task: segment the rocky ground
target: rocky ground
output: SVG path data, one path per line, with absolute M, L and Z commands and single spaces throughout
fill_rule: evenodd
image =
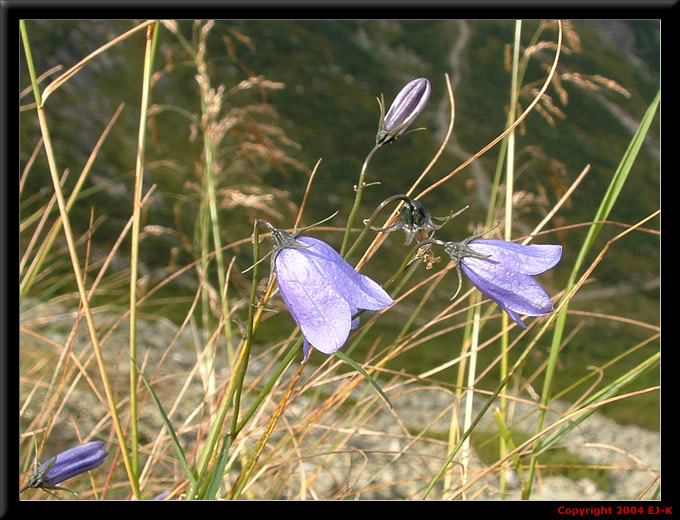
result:
M 392 411 L 380 400 L 361 419 L 349 420 L 347 408 L 331 411 L 319 417 L 303 436 L 299 433 L 293 477 L 275 489 L 276 497 L 284 499 L 414 499 L 420 497 L 425 486 L 442 465 L 447 453 L 446 436 L 450 425 L 455 397 L 445 389 L 411 385 L 388 392 L 393 404 Z M 559 440 L 559 446 L 578 456 L 583 464 L 605 469 L 607 485 L 585 478 L 573 480 L 564 476 L 546 476 L 546 471 L 538 471 L 532 494 L 534 500 L 597 500 L 650 498 L 660 481 L 660 433 L 618 424 L 597 412 Z M 86 385 L 80 384 L 61 415 L 48 443 L 47 452 L 52 453 L 74 442 L 73 421 L 84 433 L 95 430 L 100 438 L 108 438 L 110 422 L 100 420 L 106 416 L 106 408 L 92 394 Z M 481 461 L 474 449 L 469 454 L 466 477 L 461 476 L 460 458 L 456 459 L 448 492 L 439 483 L 432 491 L 430 498 L 452 497 L 476 500 L 501 500 L 498 469 L 488 472 L 489 464 Z M 154 386 L 169 408 L 195 362 L 196 357 L 191 333 L 185 331 L 165 359 Z M 33 305 L 22 312 L 22 325 L 62 345 L 74 320 L 71 313 L 56 306 Z M 167 321 L 159 320 L 139 324 L 140 353 L 149 356 L 145 373 L 149 374 L 175 336 L 176 327 Z M 331 397 L 342 381 L 328 381 L 296 396 L 287 409 L 270 445 L 302 423 L 310 412 L 310 399 L 317 390 Z M 127 369 L 126 349 L 116 349 L 114 345 L 127 344 L 128 325 L 125 321 L 103 344 L 112 373 L 116 365 L 123 374 Z M 535 403 L 512 400 L 511 421 L 513 431 L 535 434 Z M 192 406 L 178 409 L 172 419 L 179 425 L 187 419 L 204 394 L 199 370 L 181 401 Z M 142 435 L 153 441 L 163 427 L 157 412 L 149 402 L 142 419 Z M 55 355 L 56 349 L 30 335 L 21 333 L 22 357 L 42 350 L 47 357 Z M 521 494 L 520 476 L 511 468 L 506 472 L 507 486 L 506 499 L 519 499 Z M 23 434 L 43 399 L 38 389 L 20 418 Z M 273 477 L 257 480 L 250 492 L 250 497 L 271 496 Z M 570 406 L 564 402 L 554 402 L 546 418 L 545 426 L 557 420 Z M 255 422 L 253 430 L 247 432 L 251 439 L 256 439 L 274 408 L 272 403 Z M 268 369 L 266 358 L 251 361 L 247 375 L 250 380 Z M 484 431 L 497 431 L 491 407 L 477 428 Z M 21 407 L 32 388 L 22 373 Z M 80 352 L 87 343 L 84 326 L 73 351 Z M 195 431 L 188 427 L 182 437 L 190 451 Z M 94 381 L 99 381 L 93 360 L 87 369 Z M 475 481 L 463 494 L 457 494 L 461 483 Z M 478 411 L 486 401 L 480 395 L 474 403 Z M 361 384 L 365 396 L 374 392 L 366 383 Z M 224 370 L 218 370 L 217 385 L 224 380 Z M 303 377 L 314 371 L 310 365 L 304 369 Z M 95 318 L 101 324 L 109 320 L 100 315 Z M 297 362 L 283 377 L 291 377 Z M 462 406 L 456 409 L 462 424 Z M 174 454 L 173 447 L 168 447 L 168 459 Z

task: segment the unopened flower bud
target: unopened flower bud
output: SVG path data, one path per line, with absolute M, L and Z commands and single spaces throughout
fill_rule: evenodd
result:
M 104 441 L 92 441 L 66 450 L 37 467 L 37 462 L 34 473 L 20 491 L 20 493 L 29 488 L 56 489 L 65 489 L 56 485 L 64 481 L 93 469 L 102 464 L 108 453 L 104 448 Z
M 421 112 L 429 99 L 431 91 L 430 81 L 425 78 L 417 78 L 406 84 L 400 91 L 390 107 L 386 115 L 384 113 L 384 101 L 380 100 L 381 112 L 381 116 L 378 132 L 376 136 L 376 144 L 381 145 L 386 144 L 400 137 Z

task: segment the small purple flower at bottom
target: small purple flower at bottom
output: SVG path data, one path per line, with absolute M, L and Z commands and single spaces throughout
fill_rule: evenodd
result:
M 324 354 L 332 354 L 341 348 L 348 338 L 350 330 L 358 325 L 358 318 L 352 321 L 352 317 L 359 309 L 372 310 L 381 310 L 393 304 L 393 300 L 381 286 L 368 277 L 359 273 L 329 245 L 318 239 L 310 237 L 299 237 L 274 227 L 265 221 L 261 221 L 271 230 L 274 247 L 272 262 L 283 300 L 302 332 L 304 341 L 304 360 L 308 360 L 310 344 Z
M 476 239 L 472 237 L 461 243 L 435 241 L 440 244 L 478 290 L 495 302 L 521 327 L 527 328 L 519 315 L 540 316 L 550 313 L 554 310 L 551 299 L 544 290 L 532 277 L 553 268 L 561 259 L 562 249 L 561 245 L 523 245 L 496 239 Z
M 104 448 L 104 441 L 92 441 L 63 451 L 38 467 L 27 483 L 20 492 L 30 487 L 53 488 L 60 489 L 56 485 L 66 480 L 95 468 L 102 464 L 107 454 Z
M 170 494 L 170 491 L 166 490 L 166 491 L 161 492 L 152 498 L 151 500 L 158 501 L 165 501 Z M 168 500 L 177 500 L 176 496 Z

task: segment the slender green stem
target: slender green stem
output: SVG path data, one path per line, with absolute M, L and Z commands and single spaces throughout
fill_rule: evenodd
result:
M 499 151 L 499 158 L 490 194 L 489 209 L 485 226 L 487 228 L 491 227 L 492 223 L 497 219 L 496 206 L 497 195 L 500 191 L 498 187 L 500 183 L 504 160 L 507 155 L 508 140 L 504 138 L 501 143 Z M 522 83 L 529 62 L 529 58 L 524 58 L 519 66 L 519 70 L 517 72 L 514 59 L 519 47 L 519 42 L 516 42 L 513 52 L 513 76 L 511 80 L 518 90 Z M 509 128 L 515 120 L 513 111 L 508 111 L 508 115 L 506 119 L 506 128 Z M 541 32 L 537 30 L 528 46 L 535 45 Z M 514 92 L 511 96 L 511 104 L 514 100 L 515 107 L 514 111 L 516 114 L 516 102 L 518 98 L 518 92 Z
M 209 128 L 203 128 L 204 145 L 205 182 L 206 186 L 211 227 L 211 233 L 213 237 L 213 244 L 215 251 L 215 255 L 222 308 L 225 338 L 227 343 L 227 351 L 229 363 L 231 364 L 234 356 L 234 352 L 229 306 L 227 297 L 225 264 L 223 256 L 219 220 L 219 215 L 217 207 L 214 172 L 214 146 Z M 207 93 L 204 88 L 202 95 L 202 104 L 205 108 L 205 97 Z
M 256 303 L 259 266 L 259 235 L 256 221 L 253 232 L 253 252 L 254 256 L 253 275 L 251 288 L 249 310 L 248 331 L 243 348 L 234 368 L 236 376 L 230 379 L 228 387 L 223 396 L 215 418 L 200 454 L 197 470 L 199 488 L 191 486 L 190 491 L 187 495 L 187 499 L 193 499 L 198 491 L 204 489 L 209 476 L 208 465 L 213 456 L 226 419 L 227 413 L 232 404 L 234 408 L 231 431 L 228 437 L 231 443 L 241 429 L 235 426 L 239 413 L 241 391 L 246 371 L 255 328 L 254 324 L 256 319 L 254 310 Z
M 299 338 L 289 349 L 277 369 L 272 375 L 260 392 L 255 398 L 250 408 L 243 416 L 233 431 L 233 435 L 240 433 L 247 423 L 257 410 L 264 399 L 269 393 L 280 376 L 293 360 L 299 351 L 302 344 L 302 338 Z
M 364 227 L 355 241 L 349 249 L 343 256 L 346 259 L 350 258 L 355 251 L 361 243 L 367 234 L 374 219 L 371 219 Z
M 344 258 L 349 244 L 349 238 L 353 224 L 359 209 L 361 202 L 364 187 L 366 186 L 365 180 L 365 176 L 368 165 L 373 156 L 380 146 L 376 144 L 371 151 L 370 151 L 365 160 L 362 167 L 358 183 L 356 187 L 356 193 L 354 203 L 348 219 L 340 253 Z
M 206 52 L 208 31 L 206 25 L 200 32 L 197 50 L 190 52 L 202 81 L 199 81 L 201 110 L 203 115 L 200 119 L 203 138 L 203 163 L 204 199 L 202 205 L 207 206 L 207 212 L 201 212 L 201 220 L 202 254 L 204 258 L 210 253 L 208 243 L 211 234 L 215 255 L 224 331 L 229 364 L 233 364 L 234 350 L 229 307 L 227 295 L 225 263 L 223 253 L 216 190 L 215 150 L 217 145 L 214 127 L 217 123 L 218 114 L 214 107 L 214 103 L 209 100 L 212 96 L 209 77 L 206 72 L 207 68 Z M 206 333 L 210 330 L 208 309 L 206 306 L 204 316 L 204 325 Z M 215 344 L 209 358 L 214 360 Z M 215 380 L 211 372 L 210 385 Z M 208 303 L 207 291 L 203 302 Z M 182 39 L 184 47 L 189 44 Z M 204 272 L 207 277 L 207 264 Z
M 472 418 L 473 407 L 475 388 L 476 370 L 478 355 L 481 314 L 480 305 L 474 306 L 471 336 L 470 353 L 469 358 L 466 391 L 463 428 L 467 430 L 471 428 L 470 426 Z M 470 454 L 470 438 L 463 439 L 461 462 L 463 473 L 463 484 L 467 481 L 467 477 Z
M 209 288 L 209 267 L 211 262 L 214 257 L 211 253 L 209 244 L 210 238 L 209 227 L 208 206 L 206 203 L 207 191 L 203 190 L 199 211 L 197 230 L 197 240 L 200 246 L 201 271 L 200 272 L 201 279 L 200 283 L 201 291 L 201 317 L 203 341 L 204 346 L 209 344 L 211 333 L 210 289 Z M 210 357 L 210 354 L 206 352 L 200 361 L 202 367 L 209 366 L 209 362 L 205 359 Z M 208 399 L 211 400 L 212 396 L 212 392 L 210 388 L 210 382 L 205 383 L 208 390 Z M 207 373 L 209 378 L 209 370 Z
M 151 75 L 153 70 L 155 42 L 158 36 L 159 23 L 157 22 L 147 28 L 147 38 L 146 43 L 138 140 L 138 148 L 136 164 L 136 177 L 133 200 L 133 215 L 131 235 L 130 282 L 130 396 L 131 429 L 130 433 L 132 457 L 132 468 L 135 478 L 139 477 L 138 425 L 137 408 L 137 386 L 139 381 L 137 365 L 137 290 L 139 247 L 139 239 L 141 216 L 141 204 L 144 170 L 147 114 L 149 104 Z
M 37 113 L 46 153 L 50 173 L 54 187 L 68 249 L 82 305 L 106 396 L 114 427 L 118 440 L 123 460 L 135 499 L 141 499 L 137 478 L 132 468 L 121 423 L 113 393 L 106 370 L 106 365 L 98 338 L 77 255 L 76 247 L 64 198 L 59 181 L 58 170 L 55 159 L 43 105 L 42 102 L 36 104 Z M 29 70 L 34 67 L 31 55 L 29 42 L 24 21 L 20 21 L 20 30 Z M 39 92 L 37 82 L 33 82 L 35 100 L 41 99 Z
M 256 304 L 257 292 L 257 286 L 259 270 L 259 260 L 260 256 L 259 249 L 259 243 L 258 224 L 256 220 L 254 227 L 253 236 L 253 254 L 254 262 L 250 298 L 250 302 L 248 312 L 248 327 L 246 341 L 244 347 L 245 354 L 242 356 L 243 361 L 240 365 L 236 376 L 236 380 L 233 403 L 234 409 L 232 419 L 232 424 L 230 433 L 232 437 L 236 436 L 236 428 L 238 421 L 240 409 L 240 402 L 242 387 L 248 363 L 250 348 L 253 343 L 255 315 L 254 309 Z
M 504 236 L 505 240 L 511 240 L 512 226 L 512 208 L 514 184 L 514 163 L 515 141 L 515 131 L 513 130 L 507 136 L 507 149 L 505 199 L 505 223 Z M 515 26 L 515 35 L 513 57 L 510 104 L 508 116 L 508 121 L 513 121 L 515 118 L 519 86 L 518 83 L 518 68 L 521 28 L 521 20 L 517 20 Z
M 513 195 L 514 187 L 515 143 L 515 133 L 513 129 L 507 136 L 506 184 L 505 205 L 505 221 L 504 238 L 507 242 L 512 240 Z M 515 37 L 513 49 L 510 106 L 508 116 L 508 125 L 515 119 L 519 94 L 519 54 L 520 50 L 521 20 L 517 20 L 515 26 Z M 503 380 L 507 374 L 508 366 L 508 349 L 509 343 L 508 328 L 509 320 L 507 314 L 503 313 L 501 324 L 504 331 L 501 340 L 501 350 L 500 379 Z M 501 388 L 500 405 L 501 420 L 505 422 L 506 405 L 506 388 Z M 505 457 L 507 450 L 504 436 L 499 437 L 499 450 L 501 459 Z M 500 471 L 500 490 L 504 495 L 506 486 L 505 471 Z
M 26 63 L 29 71 L 29 75 L 31 80 L 33 92 L 37 106 L 42 107 L 42 99 L 39 87 L 37 76 L 35 69 L 30 46 L 29 44 L 28 37 L 24 20 L 20 20 L 20 29 L 23 45 L 26 56 Z

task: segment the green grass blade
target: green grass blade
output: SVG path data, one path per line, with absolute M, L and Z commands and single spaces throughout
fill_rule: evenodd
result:
M 353 368 L 363 375 L 363 376 L 376 390 L 383 398 L 386 401 L 390 408 L 392 408 L 392 405 L 389 399 L 385 393 L 375 380 L 357 363 L 341 351 L 336 351 L 334 355 L 349 364 Z
M 589 398 L 583 401 L 575 411 L 591 406 L 615 396 L 627 386 L 649 371 L 659 364 L 660 360 L 660 353 L 658 352 L 641 363 L 617 379 Z M 536 456 L 548 449 L 563 436 L 589 417 L 596 411 L 596 407 L 585 412 L 544 438 L 539 442 L 539 446 L 535 454 Z
M 587 234 L 571 273 L 564 294 L 568 295 L 579 274 L 580 269 L 597 236 L 615 203 L 626 180 L 656 113 L 660 100 L 660 90 L 653 99 L 614 174 L 611 182 L 604 196 Z M 542 408 L 537 423 L 537 433 L 542 430 L 547 406 L 550 400 L 552 382 L 560 345 L 563 337 L 567 314 L 567 305 L 564 305 L 556 320 L 548 364 L 544 381 L 541 400 Z M 536 455 L 531 457 L 527 491 L 525 498 L 529 498 L 536 462 Z
M 506 451 L 512 452 L 516 450 L 516 446 L 508 429 L 504 417 L 504 412 L 497 408 L 494 412 L 494 418 L 498 427 L 501 437 L 504 441 L 507 449 Z M 514 454 L 512 457 L 513 462 L 520 478 L 523 478 L 522 464 L 518 454 Z M 505 456 L 505 452 L 501 453 L 501 457 Z
M 129 318 L 130 330 L 129 350 L 130 354 L 130 434 L 132 467 L 135 475 L 139 479 L 139 439 L 138 434 L 137 391 L 137 321 L 138 303 L 137 295 L 139 260 L 139 239 L 141 231 L 141 206 L 145 157 L 148 109 L 149 105 L 154 56 L 153 52 L 157 46 L 153 42 L 158 38 L 159 22 L 147 28 L 142 87 L 142 94 L 138 134 L 134 189 L 133 209 L 131 235 L 129 296 L 130 312 Z
M 205 500 L 214 500 L 222 482 L 225 470 L 229 457 L 229 452 L 233 439 L 232 435 L 228 435 L 223 444 L 208 483 L 206 491 L 202 498 Z
M 144 383 L 148 390 L 158 410 L 176 449 L 179 458 L 185 470 L 187 477 L 195 488 L 196 485 L 196 479 L 190 467 L 175 431 L 158 397 L 144 375 L 142 371 L 138 369 L 138 374 Z

